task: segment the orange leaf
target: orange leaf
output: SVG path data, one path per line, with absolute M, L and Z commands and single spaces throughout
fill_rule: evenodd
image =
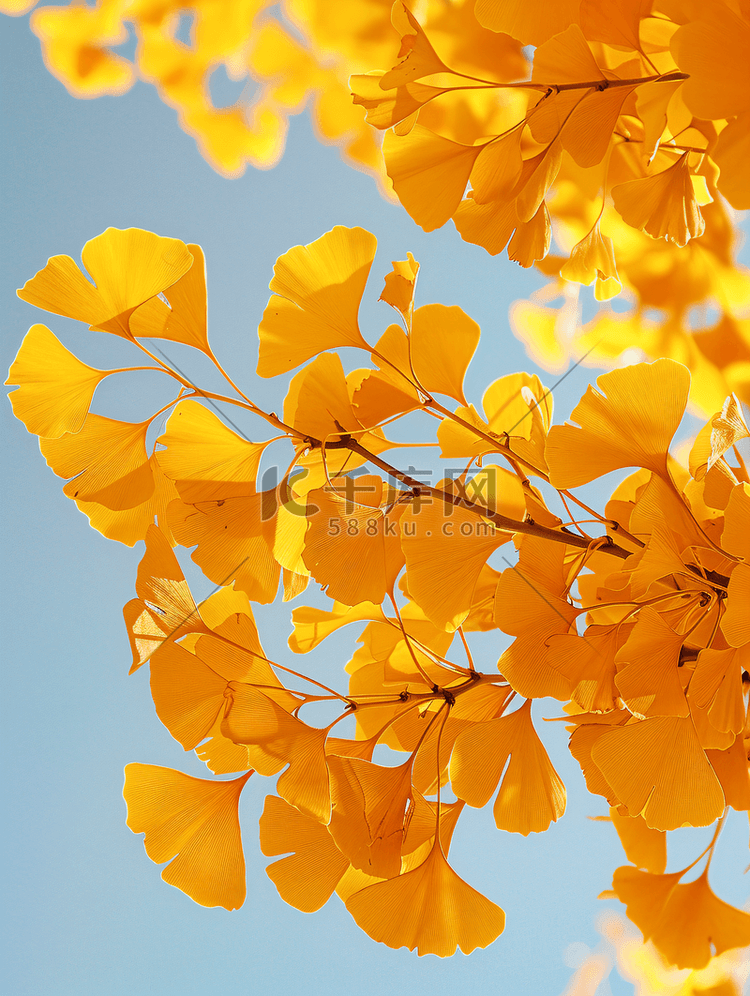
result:
M 693 826 L 707 826 L 719 817 L 724 807 L 724 797 L 719 783 L 699 743 L 691 719 L 676 717 L 655 717 L 612 730 L 602 735 L 592 747 L 591 757 L 631 816 L 642 815 L 649 827 L 661 830 L 671 830 L 686 824 Z
M 683 691 L 679 671 L 680 650 L 685 636 L 674 631 L 650 605 L 640 609 L 636 624 L 627 641 L 617 654 L 617 672 L 615 682 L 622 698 L 631 711 L 642 716 L 687 716 L 689 712 Z
M 274 600 L 278 586 L 280 568 L 272 553 L 275 527 L 276 492 L 256 492 L 252 485 L 239 482 L 185 481 L 179 483 L 180 500 L 171 503 L 169 510 L 170 526 L 177 541 L 184 546 L 198 546 L 191 556 L 209 579 L 220 585 L 227 585 L 234 579 L 235 585 L 247 593 L 250 598 L 265 604 Z
M 414 297 L 420 265 L 409 251 L 406 261 L 392 261 L 392 271 L 386 275 L 384 289 L 379 299 L 387 303 L 397 311 L 401 316 L 407 329 L 411 329 L 411 318 L 413 309 Z
M 704 969 L 713 956 L 730 949 L 750 945 L 750 915 L 718 899 L 708 885 L 707 868 L 695 881 L 685 884 L 677 884 L 686 871 L 665 875 L 654 875 L 628 867 L 620 867 L 614 873 L 613 888 L 622 902 L 627 903 L 627 916 L 641 929 L 645 940 L 651 940 L 667 960 L 678 968 Z
M 133 508 L 147 500 L 154 492 L 154 477 L 146 449 L 146 435 L 150 422 L 134 423 L 119 421 L 92 414 L 88 414 L 81 430 L 74 434 L 68 432 L 56 439 L 40 439 L 40 449 L 48 464 L 57 476 L 71 479 L 62 490 L 70 498 L 100 504 L 117 511 Z
M 401 34 L 401 45 L 399 53 L 400 62 L 389 72 L 383 76 L 380 85 L 385 90 L 400 86 L 425 76 L 450 71 L 440 60 L 416 19 L 401 1 L 394 3 L 391 13 L 393 27 Z
M 414 869 L 387 881 L 373 885 L 349 897 L 345 904 L 359 926 L 372 938 L 393 948 L 404 947 L 417 950 L 419 955 L 433 954 L 443 957 L 452 956 L 458 946 L 466 955 L 478 947 L 488 947 L 504 929 L 505 917 L 501 909 L 462 880 L 448 864 L 440 846 L 436 841 L 424 862 Z
M 166 475 L 173 480 L 247 481 L 254 485 L 260 460 L 267 443 L 253 443 L 232 431 L 213 413 L 200 403 L 187 400 L 178 403 L 168 419 L 164 433 L 156 441 L 167 449 L 159 451 L 159 462 Z
M 172 769 L 133 762 L 126 766 L 123 792 L 128 808 L 127 824 L 134 833 L 145 832 L 144 846 L 149 857 L 156 863 L 171 862 L 162 872 L 163 881 L 180 889 L 196 902 L 206 907 L 221 906 L 229 910 L 239 909 L 246 898 L 245 869 L 238 813 L 239 796 L 252 771 L 232 781 L 209 781 L 195 778 Z
M 328 901 L 343 875 L 349 867 L 349 861 L 338 849 L 326 826 L 304 814 L 279 797 L 270 795 L 266 797 L 263 813 L 260 818 L 260 844 L 262 853 L 268 856 L 283 854 L 288 855 L 270 864 L 266 870 L 283 900 L 303 912 L 315 912 Z
M 398 138 L 391 130 L 384 135 L 383 152 L 387 171 L 393 182 L 394 188 L 403 206 L 420 227 L 429 232 L 441 227 L 455 213 L 464 194 L 475 161 L 483 146 L 463 145 L 439 136 L 421 125 L 416 125 L 408 135 Z
M 438 628 L 456 629 L 466 617 L 471 607 L 473 591 L 482 568 L 492 553 L 511 538 L 511 533 L 502 531 L 475 512 L 444 503 L 436 497 L 428 496 L 410 506 L 402 520 L 402 545 L 406 561 L 410 594 Z M 525 502 L 522 488 L 517 477 L 501 467 L 489 466 L 481 470 L 465 485 L 455 482 L 443 482 L 443 489 L 450 493 L 460 493 L 479 505 L 514 519 L 522 518 L 525 513 Z
M 376 249 L 376 237 L 363 229 L 337 226 L 319 239 L 305 246 L 295 246 L 276 261 L 270 289 L 273 293 L 259 326 L 260 349 L 257 373 L 263 377 L 270 377 L 290 370 L 324 350 L 339 346 L 368 348 L 359 331 L 358 311 Z
M 474 807 L 482 808 L 492 795 L 502 775 L 502 781 L 493 809 L 497 828 L 527 836 L 531 832 L 543 832 L 565 812 L 565 789 L 536 733 L 531 718 L 529 700 L 521 708 L 509 715 L 480 724 L 463 732 L 457 739 L 451 763 L 451 781 L 455 794 Z
M 400 521 L 405 509 L 404 504 L 393 504 L 396 494 L 377 475 L 366 475 L 356 478 L 334 479 L 333 487 L 310 492 L 309 499 L 316 511 L 309 515 L 304 544 L 303 559 L 312 576 L 325 587 L 330 597 L 346 604 L 354 605 L 361 602 L 380 603 L 393 587 L 404 562 L 400 539 Z
M 428 392 L 443 394 L 453 398 L 460 404 L 467 404 L 463 391 L 463 383 L 466 371 L 479 342 L 480 334 L 479 326 L 457 306 L 448 307 L 440 304 L 432 304 L 419 307 L 413 314 L 413 327 L 409 338 L 414 372 L 420 383 Z
M 641 816 L 631 817 L 620 814 L 616 807 L 610 807 L 610 816 L 627 857 L 632 864 L 654 874 L 661 875 L 665 871 L 667 859 L 666 833 L 649 827 Z
M 157 338 L 184 343 L 200 350 L 210 356 L 211 352 L 207 336 L 207 304 L 205 258 L 200 246 L 188 243 L 187 247 L 193 257 L 193 263 L 189 270 L 162 295 L 166 301 L 156 297 L 152 298 L 136 310 L 131 316 L 130 325 L 131 334 L 135 337 Z
M 194 260 L 185 244 L 175 239 L 164 238 L 139 229 L 118 230 L 110 227 L 101 235 L 87 242 L 82 251 L 82 261 L 93 281 L 89 281 L 69 256 L 56 256 L 18 291 L 18 296 L 29 303 L 63 316 L 87 322 L 91 327 L 130 338 L 129 319 L 136 307 L 167 289 L 190 269 Z
M 145 535 L 146 550 L 138 568 L 136 587 L 137 598 L 130 601 L 123 609 L 133 654 L 132 673 L 145 663 L 162 644 L 169 640 L 177 641 L 188 632 L 207 632 L 185 578 L 168 541 L 159 528 L 152 524 Z
M 546 41 L 566 28 L 578 19 L 579 0 L 563 0 L 552 7 L 544 0 L 476 0 L 475 13 L 479 23 L 494 31 L 506 33 L 527 45 L 541 46 Z
M 637 466 L 652 470 L 668 481 L 667 460 L 668 447 L 684 413 L 690 384 L 690 375 L 685 367 L 669 359 L 661 359 L 651 364 L 642 363 L 612 371 L 597 378 L 598 390 L 589 386 L 584 396 L 572 413 L 571 418 L 577 425 L 554 426 L 549 434 L 546 454 L 553 486 L 563 488 L 579 486 L 618 468 Z
M 95 369 L 83 363 L 63 346 L 50 330 L 38 323 L 30 328 L 10 369 L 5 384 L 18 384 L 20 388 L 9 395 L 14 413 L 25 425 L 29 432 L 48 438 L 58 438 L 67 432 L 76 434 L 83 426 L 98 383 L 112 372 Z
M 178 494 L 174 485 L 163 473 L 159 464 L 158 457 L 154 452 L 147 462 L 153 476 L 154 490 L 149 498 L 131 508 L 114 510 L 98 502 L 76 499 L 77 508 L 88 517 L 90 525 L 108 538 L 131 547 L 144 538 L 148 529 L 155 521 L 172 546 L 177 544 L 169 528 L 167 510 L 170 503 L 178 498 Z
M 400 873 L 402 841 L 408 824 L 412 797 L 412 757 L 399 767 L 385 767 L 364 760 L 328 755 L 328 763 L 331 780 L 331 810 L 330 832 L 337 846 L 354 867 L 378 878 L 391 878 Z
M 705 229 L 705 222 L 699 208 L 688 164 L 687 152 L 672 166 L 651 176 L 622 183 L 612 188 L 612 196 L 615 207 L 625 222 L 635 229 L 642 229 L 655 239 L 665 238 L 683 248 L 691 239 L 700 237 Z
M 326 730 L 311 727 L 292 716 L 267 695 L 252 686 L 233 682 L 231 686 L 231 703 L 221 727 L 222 733 L 235 743 L 247 745 L 250 762 L 261 774 L 274 774 L 289 764 L 277 782 L 277 791 L 288 802 L 313 819 L 327 823 L 330 817 L 330 795 L 328 771 L 325 754 Z

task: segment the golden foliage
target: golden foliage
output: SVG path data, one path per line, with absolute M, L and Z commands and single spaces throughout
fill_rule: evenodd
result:
M 123 93 L 139 78 L 152 83 L 213 167 L 227 176 L 274 165 L 283 153 L 288 118 L 309 108 L 320 141 L 338 146 L 346 160 L 376 177 L 385 196 L 396 197 L 419 225 L 430 232 L 452 218 L 462 238 L 541 272 L 547 284 L 511 312 L 514 331 L 540 366 L 556 372 L 572 357 L 600 367 L 618 366 L 625 351 L 639 350 L 644 358 L 670 357 L 688 367 L 693 377 L 692 408 L 707 416 L 733 391 L 745 403 L 750 399 L 750 276 L 735 260 L 738 241 L 733 209 L 750 208 L 750 79 L 746 55 L 750 37 L 748 6 L 727 0 L 685 6 L 668 0 L 568 0 L 550 5 L 502 0 L 299 0 L 214 0 L 187 5 L 153 0 L 98 0 L 97 6 L 37 6 L 30 18 L 48 67 L 78 98 Z M 317 321 L 329 322 L 332 346 L 359 334 L 351 309 L 358 287 L 353 258 L 338 257 L 354 282 L 340 318 L 316 311 L 314 289 L 310 309 L 284 294 L 281 271 L 265 319 L 260 371 L 264 377 L 309 358 L 307 337 Z M 211 76 L 219 70 L 245 89 L 231 106 L 215 107 L 210 94 Z M 141 329 L 168 322 L 165 338 L 179 338 L 184 316 L 169 318 L 157 301 L 141 314 Z M 288 318 L 298 308 L 299 342 L 287 353 L 275 338 L 277 308 Z M 580 330 L 580 285 L 591 285 L 600 308 Z M 92 290 L 72 283 L 66 314 L 80 311 Z M 116 51 L 131 30 L 139 43 L 132 63 Z M 17 17 L 31 8 L 20 1 L 0 8 Z M 614 311 L 607 302 L 621 293 L 628 309 Z M 697 310 L 718 312 L 714 321 L 695 317 Z M 549 302 L 562 297 L 567 321 Z
M 269 377 L 305 364 L 292 379 L 280 419 L 248 398 L 203 391 L 149 351 L 142 338 L 171 338 L 202 352 L 228 381 L 207 340 L 204 260 L 199 248 L 143 232 L 108 230 L 83 250 L 95 288 L 68 257 L 56 257 L 19 292 L 28 300 L 125 338 L 176 384 L 175 399 L 139 424 L 119 421 L 89 411 L 98 381 L 112 373 L 83 365 L 41 324 L 32 327 L 9 374 L 15 412 L 40 439 L 42 454 L 96 528 L 126 543 L 146 540 L 134 597 L 123 610 L 136 669 L 149 662 L 151 692 L 158 718 L 186 751 L 194 750 L 214 774 L 240 777 L 206 781 L 150 765 L 127 766 L 128 824 L 156 863 L 172 860 L 162 876 L 203 905 L 241 906 L 245 887 L 237 804 L 251 772 L 279 778 L 260 819 L 262 852 L 277 858 L 267 870 L 284 900 L 310 913 L 337 893 L 361 928 L 379 942 L 442 956 L 487 946 L 504 930 L 504 911 L 465 882 L 447 861 L 451 839 L 465 805 L 492 808 L 498 829 L 523 835 L 543 832 L 564 814 L 567 793 L 534 723 L 533 699 L 556 699 L 590 792 L 604 796 L 630 864 L 615 870 L 613 888 L 631 919 L 671 965 L 702 971 L 721 952 L 750 944 L 750 917 L 713 894 L 707 876 L 727 808 L 750 810 L 748 691 L 750 667 L 750 480 L 739 446 L 750 436 L 740 402 L 731 394 L 698 434 L 684 469 L 669 451 L 690 399 L 690 373 L 671 357 L 603 373 L 563 425 L 552 426 L 552 398 L 535 375 L 510 374 L 489 385 L 480 410 L 464 394 L 464 379 L 481 332 L 460 308 L 414 302 L 419 265 L 412 256 L 392 264 L 381 298 L 400 318 L 371 346 L 359 329 L 358 314 L 376 249 L 375 237 L 361 229 L 336 228 L 308 246 L 296 246 L 277 261 L 259 337 L 259 374 Z M 332 606 L 295 608 L 290 650 L 305 654 L 342 627 L 364 623 L 342 692 L 265 655 L 250 604 L 298 597 L 310 578 L 326 592 Z M 382 429 L 399 418 L 421 427 L 431 414 L 442 456 L 462 464 L 433 486 L 383 457 L 399 447 Z M 712 841 L 688 868 L 667 872 L 666 831 L 716 825 Z M 408 42 L 394 78 L 405 79 L 437 58 L 411 15 L 401 22 Z M 275 438 L 254 442 L 231 429 L 204 404 L 217 399 L 272 429 Z M 477 668 L 469 641 L 474 631 L 495 631 L 511 638 L 493 670 Z M 172 549 L 175 544 L 195 548 L 191 557 L 218 590 L 198 604 Z M 603 513 L 590 508 L 570 490 L 626 469 Z M 282 481 L 259 491 L 258 470 L 267 445 L 289 447 Z M 335 348 L 358 349 L 366 366 L 347 373 Z M 172 411 L 156 442 L 147 434 L 154 417 Z M 569 35 L 584 65 L 588 50 L 578 28 Z M 353 717 L 353 736 L 338 735 L 337 724 Z M 311 722 L 323 704 L 329 710 L 327 726 Z M 384 747 L 405 756 L 392 765 Z M 704 858 L 699 877 L 683 881 Z

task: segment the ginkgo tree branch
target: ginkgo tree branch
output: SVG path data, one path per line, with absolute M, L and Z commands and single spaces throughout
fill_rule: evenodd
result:
M 645 77 L 621 79 L 611 79 L 601 78 L 596 80 L 562 83 L 558 84 L 535 81 L 501 82 L 488 80 L 449 70 L 453 75 L 479 83 L 482 87 L 458 87 L 450 89 L 483 89 L 487 88 L 504 89 L 527 89 L 540 91 L 549 94 L 570 90 L 583 89 L 595 89 L 601 91 L 613 87 L 620 87 L 637 86 L 652 82 L 681 82 L 689 78 L 689 74 L 676 71 L 663 74 L 658 73 Z
M 341 442 L 348 448 L 369 461 L 409 488 L 415 498 L 427 493 L 447 505 L 465 509 L 490 521 L 500 530 L 513 533 L 521 533 L 535 536 L 582 549 L 589 549 L 591 542 L 568 531 L 561 531 L 540 525 L 530 520 L 517 520 L 503 515 L 468 499 L 421 482 L 399 470 L 369 451 L 356 440 L 344 435 Z M 609 553 L 621 559 L 627 559 L 632 553 L 615 544 L 607 536 L 607 543 L 601 547 L 601 551 Z

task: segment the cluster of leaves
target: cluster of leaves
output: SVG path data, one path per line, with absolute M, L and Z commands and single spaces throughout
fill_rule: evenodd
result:
M 489 74 L 479 74 L 443 53 L 403 3 L 394 4 L 394 23 L 401 35 L 401 60 L 388 71 L 352 77 L 355 100 L 366 108 L 368 122 L 385 132 L 383 151 L 386 168 L 401 203 L 420 226 L 430 232 L 451 218 L 463 239 L 529 267 L 535 262 L 550 281 L 535 301 L 518 303 L 513 318 L 516 332 L 531 346 L 535 360 L 549 370 L 565 363 L 572 349 L 579 357 L 591 349 L 590 363 L 608 366 L 627 349 L 639 348 L 647 357 L 669 356 L 689 365 L 695 379 L 692 404 L 708 415 L 730 390 L 750 399 L 750 328 L 746 320 L 750 283 L 732 259 L 736 237 L 728 204 L 739 209 L 750 207 L 750 77 L 747 54 L 750 43 L 750 10 L 742 3 L 681 4 L 666 0 L 581 0 L 556 4 L 478 0 L 475 13 L 481 25 L 535 47 L 529 81 L 512 82 L 512 62 L 495 62 Z M 597 301 L 608 301 L 626 287 L 633 306 L 623 314 L 604 307 L 574 343 L 570 341 L 577 321 L 577 287 L 594 283 Z M 717 308 L 716 322 L 691 322 L 689 312 L 697 306 Z M 566 307 L 545 308 L 544 301 L 561 296 Z M 553 227 L 561 253 L 549 256 Z M 660 312 L 656 322 L 643 316 L 651 308 Z
M 68 6 L 37 6 L 36 0 L 0 0 L 0 12 L 18 16 L 31 10 L 31 28 L 39 38 L 47 67 L 75 97 L 88 98 L 125 93 L 140 79 L 155 86 L 162 100 L 177 111 L 181 128 L 194 137 L 205 159 L 223 176 L 240 176 L 247 166 L 270 168 L 283 154 L 289 117 L 309 108 L 320 141 L 337 145 L 348 162 L 375 175 L 385 192 L 389 184 L 383 170 L 379 136 L 368 126 L 360 109 L 353 105 L 348 83 L 349 76 L 391 59 L 394 35 L 390 20 L 391 0 L 251 0 L 215 0 L 184 3 L 171 0 L 99 0 L 93 8 L 74 1 Z M 448 5 L 430 0 L 420 5 L 420 15 L 453 52 L 463 49 L 477 35 L 495 37 L 475 21 L 472 0 Z M 469 64 L 477 73 L 491 70 L 490 56 L 500 59 L 514 77 L 526 72 L 520 44 L 505 37 L 499 45 L 481 44 Z M 216 106 L 210 92 L 211 78 L 218 69 L 237 85 L 245 84 L 239 97 L 229 106 Z M 134 34 L 138 46 L 132 61 L 116 50 Z
M 735 261 L 737 235 L 731 208 L 748 208 L 750 148 L 750 13 L 744 0 L 684 4 L 669 0 L 565 0 L 551 9 L 543 0 L 423 0 L 409 4 L 387 0 L 287 0 L 278 6 L 262 0 L 186 4 L 101 0 L 96 6 L 38 7 L 30 17 L 49 68 L 78 97 L 124 92 L 138 77 L 154 84 L 214 167 L 226 175 L 273 165 L 282 154 L 288 117 L 309 105 L 320 140 L 338 145 L 349 162 L 376 175 L 386 195 L 391 187 L 416 222 L 429 232 L 452 218 L 463 239 L 542 271 L 548 283 L 531 299 L 515 304 L 511 324 L 540 367 L 560 371 L 572 355 L 595 366 L 613 367 L 624 353 L 638 349 L 643 357 L 668 356 L 688 366 L 693 376 L 692 408 L 706 417 L 731 393 L 750 401 L 750 277 Z M 629 305 L 624 311 L 605 306 L 579 331 L 579 286 L 593 284 L 596 300 L 607 302 L 624 288 Z M 228 108 L 212 105 L 210 77 L 219 67 L 246 88 Z M 115 52 L 131 28 L 139 41 L 134 64 Z M 19 15 L 35 5 L 24 0 L 3 0 L 0 9 Z M 192 15 L 190 44 L 180 41 L 180 18 Z M 402 42 L 394 64 L 396 31 Z M 550 254 L 553 233 L 559 252 Z
M 204 905 L 238 908 L 246 895 L 237 805 L 251 774 L 280 776 L 259 820 L 262 853 L 280 857 L 267 870 L 283 899 L 313 912 L 336 892 L 360 927 L 379 942 L 444 956 L 489 945 L 504 930 L 504 911 L 463 881 L 447 863 L 451 840 L 463 808 L 492 805 L 497 828 L 524 835 L 545 831 L 565 810 L 565 789 L 534 727 L 533 700 L 555 699 L 590 792 L 603 796 L 630 863 L 614 871 L 612 889 L 643 934 L 677 968 L 704 968 L 714 954 L 750 943 L 750 915 L 722 902 L 709 887 L 708 872 L 727 808 L 750 811 L 748 691 L 750 687 L 750 478 L 736 445 L 750 434 L 736 397 L 730 395 L 696 438 L 686 470 L 668 452 L 689 400 L 690 371 L 670 358 L 609 371 L 582 398 L 568 424 L 552 426 L 552 397 L 536 376 L 518 372 L 489 384 L 480 411 L 464 397 L 463 382 L 481 331 L 460 308 L 414 302 L 419 265 L 412 256 L 394 263 L 381 295 L 398 317 L 372 345 L 362 336 L 358 314 L 377 246 L 373 234 L 339 226 L 309 245 L 295 247 L 277 260 L 259 333 L 259 376 L 293 375 L 280 416 L 262 410 L 228 378 L 207 341 L 205 265 L 200 248 L 138 230 L 109 230 L 83 247 L 82 259 L 91 281 L 68 256 L 55 256 L 18 293 L 24 301 L 128 340 L 177 385 L 174 400 L 141 423 L 122 422 L 89 412 L 96 386 L 113 372 L 83 365 L 44 325 L 32 326 L 8 375 L 14 412 L 39 439 L 43 456 L 96 530 L 130 545 L 146 540 L 133 600 L 124 607 L 135 669 L 149 662 L 155 711 L 174 738 L 225 779 L 203 780 L 153 765 L 131 764 L 125 773 L 129 823 L 155 862 L 171 861 L 162 876 Z M 331 608 L 295 607 L 290 649 L 305 654 L 344 626 L 364 623 L 344 692 L 265 656 L 250 605 L 297 598 L 312 578 L 332 600 Z M 399 469 L 383 455 L 406 444 L 389 439 L 384 429 L 402 418 L 423 434 L 432 425 L 441 456 L 464 467 L 433 486 Z M 200 390 L 143 341 L 177 341 L 204 353 L 233 390 L 229 395 Z M 716 825 L 709 846 L 686 868 L 666 874 L 666 831 Z M 219 400 L 251 414 L 273 428 L 273 438 L 255 443 L 234 432 L 207 407 Z M 626 467 L 636 469 L 616 487 L 603 515 L 588 507 L 572 490 Z M 470 634 L 496 630 L 514 638 L 489 672 L 475 666 Z M 172 549 L 193 547 L 192 559 L 218 589 L 197 605 Z M 258 491 L 259 461 L 269 445 L 288 446 L 282 482 Z M 355 348 L 369 365 L 345 374 L 339 348 Z M 147 448 L 148 426 L 169 409 L 166 430 Z M 334 714 L 325 727 L 310 723 L 323 702 Z M 404 759 L 392 766 L 386 747 Z

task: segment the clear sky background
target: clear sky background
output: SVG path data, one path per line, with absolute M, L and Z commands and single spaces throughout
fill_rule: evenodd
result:
M 123 767 L 130 761 L 162 764 L 205 777 L 206 767 L 171 738 L 154 714 L 146 667 L 132 677 L 121 608 L 132 596 L 142 543 L 131 549 L 104 540 L 75 508 L 6 401 L 3 409 L 4 649 L 2 830 L 6 905 L 0 975 L 0 996 L 120 996 L 306 993 L 354 996 L 442 996 L 449 993 L 558 994 L 571 974 L 563 955 L 573 942 L 596 945 L 595 917 L 606 905 L 595 898 L 624 857 L 612 827 L 586 818 L 604 812 L 603 800 L 588 796 L 561 724 L 537 724 L 568 791 L 568 812 L 549 832 L 527 838 L 496 831 L 490 810 L 463 815 L 450 856 L 457 872 L 507 911 L 506 931 L 490 949 L 443 960 L 379 946 L 360 931 L 336 896 L 321 912 L 308 916 L 284 904 L 265 873 L 256 824 L 272 781 L 253 776 L 242 797 L 241 814 L 247 864 L 248 900 L 239 912 L 203 908 L 164 882 L 125 822 Z M 14 292 L 56 253 L 80 259 L 82 244 L 108 227 L 140 227 L 204 246 L 208 269 L 210 337 L 216 354 L 248 394 L 267 409 L 280 410 L 285 382 L 256 379 L 257 333 L 275 258 L 295 244 L 311 242 L 336 224 L 363 226 L 375 233 L 380 243 L 363 312 L 363 332 L 372 341 L 390 320 L 389 308 L 375 304 L 391 262 L 412 251 L 420 262 L 419 303 L 458 304 L 482 326 L 483 338 L 469 375 L 467 394 L 475 404 L 489 382 L 518 368 L 538 372 L 507 327 L 508 304 L 539 286 L 538 276 L 462 242 L 451 225 L 426 236 L 400 208 L 381 199 L 372 180 L 341 163 L 336 150 L 318 145 L 306 116 L 293 120 L 285 157 L 275 169 L 226 181 L 211 170 L 151 88 L 139 83 L 126 97 L 76 101 L 46 72 L 26 18 L 1 20 L 3 238 L 0 298 L 3 367 L 6 371 L 29 325 L 42 320 L 83 360 L 101 368 L 137 361 L 129 344 L 29 307 Z M 286 646 L 291 605 L 259 607 L 256 618 L 268 656 L 324 678 L 340 675 L 354 647 L 355 630 L 344 631 L 306 659 L 293 658 Z M 747 819 L 734 813 L 712 868 L 712 885 L 722 898 L 740 905 L 747 896 Z M 118 418 L 140 420 L 169 398 L 155 375 L 146 375 L 133 386 L 118 376 L 99 389 L 94 410 Z M 565 418 L 595 372 L 577 368 L 555 394 L 557 418 Z M 695 830 L 670 851 L 670 869 L 682 867 L 707 844 L 711 831 Z M 497 633 L 479 645 L 483 668 L 491 668 L 504 645 Z M 633 989 L 613 978 L 613 996 Z M 554 705 L 536 716 L 557 714 Z

